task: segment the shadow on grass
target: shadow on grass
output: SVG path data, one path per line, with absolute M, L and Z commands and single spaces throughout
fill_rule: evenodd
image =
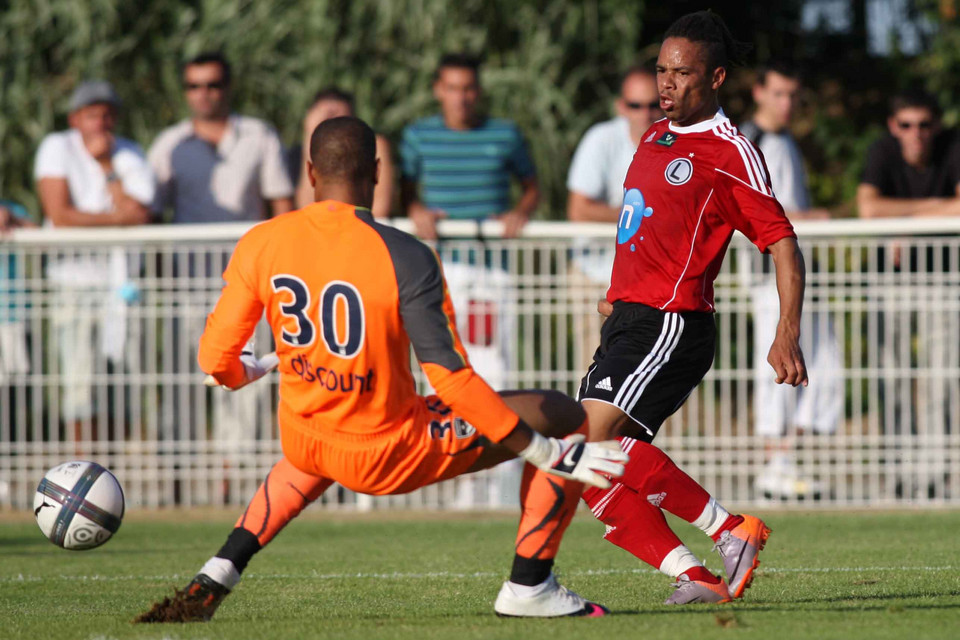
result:
M 960 595 L 960 590 L 954 589 L 936 593 L 865 594 L 846 596 L 840 599 L 820 598 L 800 598 L 795 600 L 772 602 L 756 601 L 699 607 L 661 606 L 647 608 L 612 611 L 618 615 L 671 615 L 695 612 L 711 613 L 730 612 L 734 613 L 808 611 L 826 612 L 865 611 L 884 611 L 895 612 L 911 610 L 941 610 L 960 609 L 960 601 L 948 602 L 909 602 L 912 600 L 938 598 L 954 598 Z

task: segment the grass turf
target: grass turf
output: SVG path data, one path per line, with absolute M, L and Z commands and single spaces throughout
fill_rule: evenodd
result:
M 510 566 L 516 517 L 504 515 L 330 515 L 308 511 L 250 564 L 243 581 L 209 624 L 133 625 L 130 620 L 155 600 L 183 586 L 228 534 L 235 514 L 188 511 L 129 515 L 114 540 L 93 551 L 67 552 L 50 545 L 28 517 L 6 513 L 0 519 L 0 638 L 224 638 L 232 640 L 251 638 L 534 638 L 760 638 L 779 640 L 794 638 L 960 638 L 960 544 L 957 540 L 960 512 L 768 513 L 765 519 L 774 530 L 753 586 L 741 602 L 718 606 L 665 607 L 661 603 L 671 592 L 669 579 L 642 566 L 625 552 L 601 540 L 603 526 L 581 512 L 569 530 L 556 570 L 564 585 L 608 605 L 616 615 L 601 619 L 511 620 L 494 617 L 491 604 Z M 685 523 L 671 522 L 696 553 L 719 571 L 719 557 L 710 553 L 710 541 Z

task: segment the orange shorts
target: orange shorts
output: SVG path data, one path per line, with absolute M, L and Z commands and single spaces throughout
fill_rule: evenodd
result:
M 285 412 L 281 403 L 280 426 L 281 440 L 284 456 L 296 467 L 305 473 L 334 480 L 352 491 L 374 495 L 400 494 L 464 474 L 492 443 L 435 396 L 421 397 L 424 407 L 417 418 L 404 423 L 398 423 L 394 429 L 372 436 L 359 435 L 352 438 L 341 433 L 327 438 L 321 430 L 311 426 L 300 416 Z

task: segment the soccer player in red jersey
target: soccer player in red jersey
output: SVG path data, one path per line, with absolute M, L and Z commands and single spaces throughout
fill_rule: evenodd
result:
M 729 514 L 707 492 L 650 444 L 664 420 L 677 410 L 702 379 L 714 360 L 713 284 L 734 231 L 742 231 L 761 251 L 773 254 L 781 311 L 777 334 L 768 356 L 779 384 L 807 385 L 807 374 L 798 340 L 804 284 L 804 265 L 793 228 L 773 194 L 762 155 L 731 123 L 719 107 L 718 92 L 726 78 L 729 61 L 741 48 L 718 15 L 705 11 L 682 16 L 667 31 L 656 62 L 660 105 L 666 116 L 644 133 L 624 181 L 625 197 L 618 224 L 616 254 L 607 300 L 610 313 L 602 328 L 600 345 L 581 384 L 579 397 L 589 417 L 592 440 L 605 440 L 616 435 L 631 458 L 624 475 L 610 490 L 588 489 L 583 495 L 595 515 L 608 526 L 605 538 L 678 580 L 668 603 L 721 602 L 741 596 L 749 584 L 770 529 L 755 516 Z M 664 509 L 698 526 L 717 543 L 729 584 L 707 571 L 665 523 Z
M 226 284 L 201 338 L 198 362 L 216 382 L 234 390 L 265 374 L 266 368 L 241 350 L 265 313 L 273 333 L 280 376 L 279 425 L 284 456 L 272 469 L 219 552 L 207 562 L 186 589 L 137 619 L 144 622 L 208 620 L 252 558 L 294 517 L 335 482 L 358 492 L 376 495 L 401 494 L 518 456 L 526 461 L 520 492 L 522 511 L 510 580 L 504 583 L 493 608 L 499 615 L 520 617 L 603 616 L 609 611 L 560 586 L 551 571 L 561 538 L 577 507 L 584 483 L 605 487 L 622 474 L 627 456 L 615 442 L 584 442 L 588 429 L 581 405 L 557 391 L 494 392 L 470 365 L 456 329 L 451 300 L 436 253 L 414 237 L 374 221 L 370 210 L 378 174 L 374 131 L 359 119 L 343 116 L 322 122 L 311 136 L 309 174 L 316 203 L 254 226 L 240 239 L 223 276 Z M 437 396 L 418 396 L 410 366 L 411 345 Z

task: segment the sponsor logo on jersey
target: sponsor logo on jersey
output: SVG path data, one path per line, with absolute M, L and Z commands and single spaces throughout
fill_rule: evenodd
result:
M 454 436 L 458 439 L 463 439 L 468 438 L 476 433 L 475 427 L 461 418 L 456 416 L 453 420 L 432 420 L 430 424 L 430 434 L 433 439 L 443 439 L 448 431 L 452 429 Z
M 603 379 L 596 384 L 594 388 L 607 391 L 612 391 L 612 385 L 611 378 L 608 376 Z
M 648 137 L 644 140 L 644 143 L 648 143 L 652 141 L 656 135 L 656 131 L 652 131 Z
M 375 379 L 374 371 L 370 369 L 366 375 L 360 375 L 353 373 L 340 373 L 322 366 L 313 367 L 308 358 L 299 355 L 291 361 L 292 370 L 306 382 L 321 385 L 331 392 L 344 393 L 356 392 L 360 394 L 372 392 Z
M 617 237 L 618 244 L 623 244 L 629 241 L 640 229 L 643 219 L 653 215 L 653 209 L 645 204 L 644 196 L 639 189 L 631 188 L 625 193 L 623 206 L 621 210 L 618 226 Z
M 669 131 L 665 131 L 661 137 L 656 140 L 656 143 L 667 147 L 671 146 L 675 143 L 677 139 L 677 135 Z
M 667 496 L 666 492 L 659 492 L 661 493 L 651 494 L 647 496 L 647 501 L 654 506 L 659 508 L 663 500 Z
M 693 164 L 688 158 L 676 158 L 669 163 L 665 169 L 664 176 L 668 183 L 677 186 L 683 185 L 689 181 L 692 176 L 693 170 Z

